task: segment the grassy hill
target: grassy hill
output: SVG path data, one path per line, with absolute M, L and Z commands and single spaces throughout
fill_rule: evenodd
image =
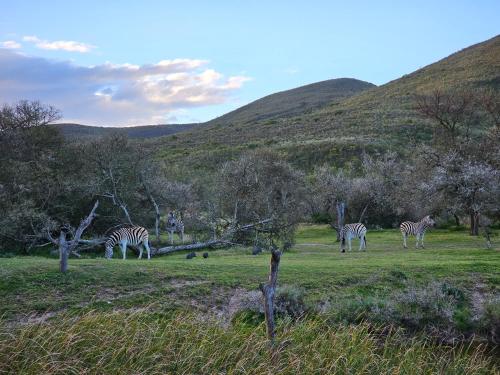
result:
M 250 123 L 278 117 L 281 118 L 291 117 L 316 110 L 326 105 L 343 100 L 369 88 L 376 87 L 373 84 L 355 79 L 347 78 L 341 78 L 327 80 L 272 94 L 264 97 L 208 122 L 210 124 L 221 124 Z
M 104 127 L 92 126 L 70 123 L 61 123 L 52 125 L 61 130 L 64 136 L 71 138 L 88 138 L 104 136 L 117 132 L 125 133 L 131 138 L 151 138 L 174 134 L 184 131 L 191 130 L 200 125 L 201 124 L 183 124 L 161 125 L 152 125 L 129 127 L 121 127 L 117 128 L 113 127 Z
M 464 49 L 430 65 L 381 86 L 368 89 L 346 99 L 333 101 L 317 110 L 292 117 L 281 116 L 261 120 L 234 122 L 215 120 L 197 129 L 151 141 L 159 150 L 159 157 L 196 169 L 208 169 L 216 167 L 221 161 L 235 157 L 245 150 L 263 147 L 271 147 L 285 154 L 290 161 L 305 170 L 323 162 L 334 163 L 357 162 L 360 153 L 382 151 L 392 149 L 404 152 L 406 143 L 425 141 L 431 137 L 428 125 L 414 110 L 415 95 L 431 91 L 436 88 L 451 89 L 466 86 L 500 88 L 500 35 L 491 39 Z M 233 112 L 229 118 L 237 118 Z M 168 153 L 161 151 L 168 149 Z

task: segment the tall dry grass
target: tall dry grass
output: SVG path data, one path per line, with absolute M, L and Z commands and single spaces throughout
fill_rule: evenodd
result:
M 15 330 L 8 329 L 4 324 L 0 334 L 0 373 L 31 374 L 219 374 L 431 374 L 487 374 L 498 373 L 498 369 L 482 347 L 451 347 L 438 346 L 421 338 L 408 339 L 399 330 L 389 330 L 382 334 L 378 334 L 366 324 L 351 326 L 333 326 L 320 319 L 308 319 L 298 322 L 280 322 L 278 341 L 272 350 L 266 340 L 263 326 L 252 327 L 237 322 L 228 328 L 223 328 L 213 321 L 203 320 L 188 312 L 164 316 L 143 311 L 106 313 L 93 311 L 78 317 L 63 314 L 51 322 L 23 326 Z

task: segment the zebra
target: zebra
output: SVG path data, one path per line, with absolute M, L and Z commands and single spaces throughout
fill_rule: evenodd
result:
M 142 259 L 143 248 L 147 249 L 147 256 L 149 260 L 151 257 L 151 253 L 149 245 L 148 236 L 148 232 L 145 228 L 138 226 L 133 227 L 125 228 L 121 228 L 113 232 L 109 237 L 105 244 L 105 258 L 110 259 L 113 255 L 113 247 L 118 244 L 121 246 L 121 251 L 123 256 L 123 260 L 127 259 L 126 258 L 126 254 L 127 244 L 134 245 L 134 246 L 143 244 L 139 246 L 140 252 L 138 259 Z
M 366 235 L 367 229 L 363 224 L 359 223 L 352 224 L 345 224 L 342 228 L 340 234 L 341 246 L 340 248 L 343 253 L 345 252 L 345 244 L 347 239 L 349 250 L 350 251 L 352 250 L 351 245 L 351 240 L 356 237 L 360 239 L 360 245 L 359 250 L 361 251 L 362 249 L 366 250 Z
M 177 219 L 175 213 L 171 211 L 171 212 L 168 213 L 167 218 L 166 229 L 169 234 L 170 243 L 173 244 L 173 237 L 174 231 L 178 233 L 180 237 L 182 242 L 184 242 L 184 225 L 181 219 Z
M 417 250 L 420 242 L 423 249 L 424 247 L 424 237 L 426 229 L 435 225 L 435 221 L 428 215 L 418 222 L 412 222 L 408 221 L 404 222 L 400 225 L 400 229 L 403 237 L 403 244 L 404 248 L 407 248 L 407 239 L 409 235 L 416 235 L 416 248 Z

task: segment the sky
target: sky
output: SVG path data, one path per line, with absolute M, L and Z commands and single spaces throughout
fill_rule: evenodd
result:
M 500 1 L 312 1 L 115 1 L 111 0 L 59 1 L 2 0 L 0 16 L 0 103 L 12 103 L 24 99 L 41 101 L 59 108 L 63 116 L 62 121 L 103 126 L 123 126 L 207 121 L 266 95 L 322 80 L 345 77 L 355 78 L 379 85 L 400 77 L 470 45 L 486 40 L 500 33 Z

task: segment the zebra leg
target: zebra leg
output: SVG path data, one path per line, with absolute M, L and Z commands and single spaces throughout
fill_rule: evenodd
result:
M 143 252 L 143 248 L 142 243 L 140 247 L 139 245 L 139 254 L 138 259 L 141 259 L 142 257 Z
M 416 237 L 416 249 L 420 248 L 419 247 L 420 236 L 417 232 Z
M 358 252 L 359 250 L 360 252 L 363 248 L 363 243 L 364 245 L 363 240 L 363 236 L 361 236 L 360 239 L 360 244 Z
M 403 239 L 403 245 L 406 250 L 407 247 L 407 235 L 406 233 L 402 233 Z
M 184 229 L 183 227 L 180 233 L 180 235 L 182 243 L 184 243 Z
M 352 240 L 350 235 L 349 237 L 348 235 L 348 242 L 349 252 L 353 251 L 352 250 L 351 241 Z
M 122 241 L 121 244 L 121 248 L 123 260 L 127 259 L 126 258 L 127 241 Z
M 149 261 L 151 258 L 151 252 L 148 241 L 145 241 L 144 243 L 144 247 L 145 247 L 147 251 L 147 256 Z
M 173 245 L 173 232 L 171 231 L 167 232 L 169 233 L 169 237 L 171 245 Z
M 424 248 L 425 248 L 424 243 L 424 237 L 425 233 L 424 231 L 421 235 L 421 247 Z

